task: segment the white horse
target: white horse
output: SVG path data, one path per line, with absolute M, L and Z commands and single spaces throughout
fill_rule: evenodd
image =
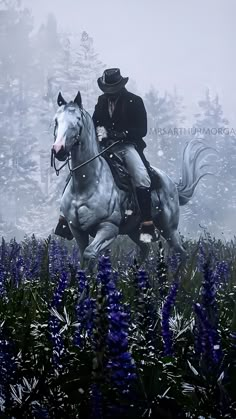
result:
M 72 176 L 63 194 L 61 201 L 61 209 L 78 244 L 80 252 L 82 265 L 92 267 L 98 254 L 109 246 L 119 234 L 126 234 L 139 246 L 142 261 L 148 256 L 149 244 L 139 241 L 140 212 L 134 195 L 130 206 L 131 201 L 129 192 L 120 189 L 115 182 L 109 166 L 104 157 L 100 154 L 100 150 L 92 118 L 82 107 L 80 92 L 79 91 L 74 101 L 67 103 L 60 93 L 58 97 L 59 108 L 55 116 L 55 124 L 53 152 L 57 160 L 63 160 L 71 155 Z M 200 165 L 202 152 L 209 148 L 196 139 L 186 145 L 183 155 L 182 168 L 182 180 L 177 184 L 170 179 L 167 174 L 157 168 L 153 168 L 159 181 L 159 187 L 152 190 L 152 215 L 153 221 L 161 236 L 168 241 L 169 245 L 176 252 L 184 256 L 186 252 L 181 243 L 181 239 L 177 230 L 179 221 L 179 206 L 184 205 L 189 201 L 200 178 L 209 173 L 199 174 L 199 170 L 206 165 Z M 94 239 L 89 243 L 90 235 Z M 136 211 L 130 210 L 136 208 Z

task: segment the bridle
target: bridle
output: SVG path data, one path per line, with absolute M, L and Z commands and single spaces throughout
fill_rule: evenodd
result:
M 51 167 L 53 167 L 58 177 L 61 170 L 61 169 L 68 165 L 69 172 L 71 177 L 75 171 L 78 170 L 94 160 L 103 154 L 115 145 L 121 142 L 123 140 L 117 140 L 117 141 L 113 143 L 99 153 L 95 156 L 83 163 L 79 165 L 74 168 L 71 168 L 70 163 L 71 158 L 69 154 L 64 164 L 58 168 L 56 166 L 56 157 L 53 148 L 51 150 Z M 73 146 L 80 145 L 81 143 L 80 139 L 82 131 L 82 126 L 80 126 L 80 129 L 78 134 L 74 137 L 75 139 Z M 55 138 L 56 128 L 56 124 L 55 122 L 54 133 L 54 140 Z M 82 112 L 82 120 L 84 115 Z

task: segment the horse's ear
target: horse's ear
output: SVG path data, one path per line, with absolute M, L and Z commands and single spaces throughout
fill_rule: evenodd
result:
M 81 109 L 82 107 L 82 100 L 81 95 L 79 90 L 74 100 L 74 104 L 75 102 Z
M 58 95 L 57 102 L 58 106 L 66 105 L 67 103 L 63 97 L 60 91 Z

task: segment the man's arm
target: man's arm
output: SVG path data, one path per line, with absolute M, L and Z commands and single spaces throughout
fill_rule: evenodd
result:
M 130 100 L 128 103 L 127 109 L 125 110 L 126 114 L 126 121 L 122 128 L 119 132 L 112 129 L 108 130 L 108 136 L 115 140 L 127 140 L 125 139 L 132 140 L 140 140 L 147 135 L 147 115 L 143 101 L 140 97 L 136 97 L 135 100 Z

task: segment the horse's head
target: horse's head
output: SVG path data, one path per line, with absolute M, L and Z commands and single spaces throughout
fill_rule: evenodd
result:
M 55 118 L 54 141 L 53 148 L 55 155 L 58 160 L 65 160 L 74 145 L 78 143 L 82 131 L 83 125 L 83 121 L 82 104 L 80 92 L 79 91 L 74 101 L 67 103 L 63 97 L 61 93 L 59 93 L 57 101 L 59 108 L 56 113 Z

